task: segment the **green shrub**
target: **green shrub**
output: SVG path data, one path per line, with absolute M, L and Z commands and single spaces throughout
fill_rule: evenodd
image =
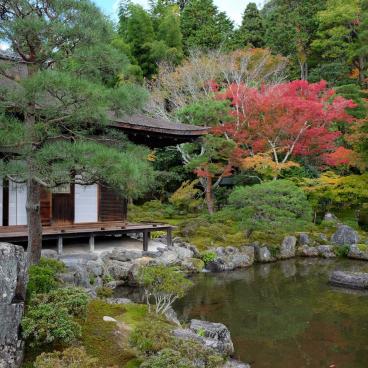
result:
M 148 306 L 150 307 L 149 301 L 152 296 L 155 301 L 155 309 L 157 314 L 164 314 L 176 299 L 183 297 L 188 289 L 192 286 L 192 282 L 185 278 L 184 274 L 174 267 L 169 267 L 161 265 L 154 265 L 140 268 L 137 279 L 142 286 L 144 287 L 146 299 Z
M 32 300 L 32 305 L 50 304 L 55 305 L 58 307 L 65 308 L 69 314 L 75 317 L 81 318 L 85 318 L 87 309 L 87 305 L 90 298 L 84 289 L 76 288 L 71 287 L 69 288 L 61 288 L 54 290 L 47 294 L 40 294 L 35 296 Z
M 201 254 L 201 258 L 202 260 L 205 264 L 206 266 L 209 263 L 214 261 L 217 257 L 216 253 L 212 251 L 206 251 Z
M 183 357 L 179 352 L 171 349 L 164 349 L 157 354 L 151 357 L 142 364 L 141 364 L 140 368 L 195 368 L 196 366 L 192 363 L 191 359 L 187 357 Z
M 171 333 L 172 327 L 168 323 L 159 320 L 155 318 L 148 318 L 140 322 L 136 326 L 130 335 L 129 340 L 130 344 L 138 350 L 142 354 L 145 356 L 149 356 L 157 353 L 161 350 L 167 348 L 173 344 L 173 337 Z
M 357 246 L 360 251 L 364 252 L 368 250 L 368 245 L 366 244 L 358 244 Z
M 112 297 L 113 293 L 113 290 L 111 288 L 105 287 L 100 287 L 96 289 L 97 298 L 98 297 L 102 299 L 108 298 Z
M 34 294 L 43 293 L 47 293 L 54 289 L 58 286 L 57 278 L 56 277 L 57 273 L 65 271 L 65 265 L 57 260 L 45 258 L 41 258 L 40 262 L 36 265 L 32 265 L 29 269 L 29 279 L 27 289 L 27 293 L 29 297 Z
M 308 226 L 311 226 L 312 216 L 312 210 L 306 196 L 303 191 L 290 181 L 286 180 L 277 180 L 252 186 L 242 187 L 238 187 L 230 194 L 229 201 L 233 209 L 234 217 L 239 223 L 242 228 L 248 230 L 271 230 L 283 231 L 303 229 Z
M 98 359 L 88 356 L 84 348 L 79 348 L 73 347 L 67 349 L 62 352 L 44 353 L 37 357 L 34 364 L 34 368 L 98 368 L 102 367 L 98 364 Z
M 169 202 L 173 205 L 180 211 L 185 213 L 189 213 L 198 210 L 201 205 L 203 204 L 203 200 L 201 198 L 201 191 L 195 187 L 199 184 L 199 180 L 189 181 L 190 180 L 183 182 L 179 189 L 174 192 L 169 199 Z
M 22 321 L 22 328 L 23 336 L 27 341 L 30 346 L 36 346 L 54 344 L 68 345 L 75 341 L 81 334 L 81 329 L 77 322 L 74 321 L 73 316 L 69 314 L 67 308 L 61 306 L 53 303 L 46 304 L 37 304 L 28 306 L 27 311 Z
M 348 256 L 350 249 L 351 248 L 347 245 L 343 245 L 345 246 L 338 246 L 334 247 L 334 253 L 339 257 L 347 258 L 346 257 Z
M 58 273 L 64 272 L 66 268 L 65 264 L 55 259 L 42 257 L 40 260 L 40 263 L 39 261 L 38 266 L 51 269 L 55 274 Z

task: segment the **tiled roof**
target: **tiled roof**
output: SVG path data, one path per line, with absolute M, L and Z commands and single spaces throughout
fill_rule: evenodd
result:
M 200 135 L 204 134 L 209 130 L 206 128 L 187 124 L 175 123 L 165 119 L 153 118 L 149 116 L 143 114 L 125 115 L 127 116 L 118 117 L 112 113 L 110 117 L 117 127 L 129 129 L 142 130 L 150 130 L 154 132 L 163 132 L 172 134 L 183 135 Z

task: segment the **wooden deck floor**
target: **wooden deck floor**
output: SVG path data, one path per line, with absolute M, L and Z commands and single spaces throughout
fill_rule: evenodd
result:
M 168 245 L 171 245 L 172 233 L 173 226 L 159 223 L 137 223 L 115 222 L 109 222 L 107 223 L 94 223 L 78 224 L 58 226 L 47 226 L 43 227 L 43 240 L 57 239 L 60 253 L 62 250 L 63 238 L 81 238 L 88 237 L 90 240 L 90 248 L 93 252 L 94 246 L 94 238 L 97 236 L 106 236 L 120 234 L 143 233 L 143 246 L 144 250 L 148 250 L 148 242 L 150 237 L 150 233 L 156 231 L 165 231 L 167 234 L 167 239 Z M 27 226 L 0 226 L 0 241 L 11 242 L 22 242 L 27 241 L 28 237 Z

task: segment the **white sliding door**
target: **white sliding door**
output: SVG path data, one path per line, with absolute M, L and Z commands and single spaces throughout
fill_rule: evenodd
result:
M 75 223 L 87 223 L 98 222 L 98 184 L 90 185 L 83 185 L 75 184 L 75 212 L 74 219 Z
M 27 223 L 26 203 L 27 199 L 27 195 L 26 184 L 21 183 L 21 184 L 9 181 L 9 225 L 26 225 Z

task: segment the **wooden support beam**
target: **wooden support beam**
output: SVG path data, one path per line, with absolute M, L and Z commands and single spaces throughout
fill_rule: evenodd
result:
M 143 232 L 143 251 L 148 251 L 148 247 L 150 238 L 150 232 L 146 230 L 144 231 Z
M 172 246 L 172 230 L 173 229 L 169 228 L 167 230 L 167 246 Z
M 63 240 L 62 236 L 60 236 L 58 237 L 58 241 L 57 245 L 58 249 L 57 251 L 59 255 L 62 255 L 63 251 Z
M 95 250 L 95 237 L 92 233 L 89 238 L 89 244 L 90 252 L 92 252 L 92 254 Z

